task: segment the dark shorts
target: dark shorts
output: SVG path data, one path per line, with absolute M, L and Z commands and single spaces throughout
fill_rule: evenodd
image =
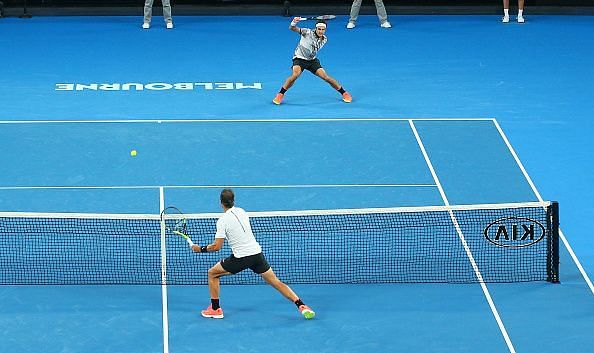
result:
M 307 70 L 314 74 L 315 74 L 318 69 L 322 68 L 320 62 L 317 58 L 312 60 L 306 60 L 298 58 L 294 58 L 293 61 L 293 66 L 300 66 L 303 70 Z
M 240 258 L 236 258 L 233 254 L 220 262 L 224 270 L 233 274 L 238 273 L 248 268 L 250 268 L 254 273 L 261 274 L 269 270 L 270 266 L 262 253 L 257 254 Z

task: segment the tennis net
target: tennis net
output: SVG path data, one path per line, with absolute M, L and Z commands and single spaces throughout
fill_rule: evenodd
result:
M 558 203 L 536 203 L 340 210 L 264 212 L 249 212 L 254 233 L 271 265 L 280 279 L 288 283 L 442 283 L 505 282 L 540 281 L 558 282 Z M 158 215 L 46 213 L 4 213 L 0 214 L 0 284 L 207 284 L 207 268 L 231 253 L 227 245 L 219 253 L 193 253 L 180 236 L 166 236 Z M 213 240 L 218 214 L 186 214 L 189 234 L 195 243 L 205 245 Z M 222 278 L 222 284 L 263 284 L 260 277 L 248 270 L 239 274 Z

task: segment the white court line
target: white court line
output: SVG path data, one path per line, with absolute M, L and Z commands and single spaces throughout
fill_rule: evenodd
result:
M 168 302 L 167 297 L 166 274 L 166 246 L 165 229 L 163 225 L 161 225 L 161 260 L 162 282 L 162 310 L 163 332 L 163 341 L 164 353 L 169 353 L 168 325 Z M 160 202 L 160 212 L 162 212 L 164 208 L 164 192 L 163 188 L 159 188 Z
M 517 154 L 513 148 L 507 137 L 498 123 L 496 119 L 492 119 L 495 125 L 501 136 L 515 160 L 526 179 L 532 189 L 538 200 L 542 202 L 543 199 L 540 194 L 536 187 L 531 178 L 524 167 Z M 577 267 L 591 291 L 594 295 L 594 286 L 588 275 L 574 252 L 568 241 L 561 230 L 559 228 L 559 235 L 564 244 Z
M 268 189 L 313 188 L 368 188 L 376 187 L 380 188 L 401 187 L 436 187 L 436 184 L 311 184 L 291 185 L 286 185 L 171 185 L 167 186 L 157 185 L 131 186 L 1 186 L 0 190 L 25 190 L 48 189 L 157 189 L 161 188 L 178 189 L 192 189 L 190 188 L 203 189 L 234 188 L 238 189 L 245 188 Z
M 293 123 L 318 122 L 370 122 L 393 121 L 408 121 L 412 120 L 417 121 L 492 121 L 494 118 L 431 118 L 426 118 L 339 118 L 335 119 L 323 118 L 284 119 L 230 119 L 226 120 L 212 119 L 149 119 L 145 120 L 133 119 L 111 120 L 26 120 L 0 121 L 0 124 L 52 124 L 75 123 L 79 124 L 88 123 L 179 123 L 278 123 L 282 122 Z
M 496 308 L 489 291 L 483 279 L 470 249 L 467 244 L 461 229 L 455 216 L 451 208 L 449 211 L 451 219 L 473 268 L 480 285 L 497 323 L 503 336 L 508 348 L 511 353 L 516 353 L 515 349 L 513 345 L 506 329 Z M 412 130 L 423 155 L 433 177 L 436 183 L 445 205 L 449 207 L 450 205 L 432 164 L 412 119 L 409 123 Z

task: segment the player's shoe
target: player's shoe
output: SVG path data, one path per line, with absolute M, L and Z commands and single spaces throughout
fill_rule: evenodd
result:
M 305 319 L 311 319 L 315 317 L 315 312 L 310 308 L 306 305 L 300 305 L 298 309 Z
M 167 22 L 166 24 L 166 28 L 168 29 L 172 29 L 173 27 L 173 23 L 171 22 Z
M 143 22 L 142 28 L 145 29 L 149 29 L 150 27 L 150 23 L 146 22 L 144 24 Z
M 222 308 L 218 308 L 217 310 L 213 310 L 212 307 L 212 305 L 209 305 L 207 309 L 201 311 L 201 315 L 204 317 L 209 318 L 221 319 L 225 317 L 224 316 Z
M 344 92 L 342 95 L 342 97 L 343 101 L 347 103 L 351 103 L 352 101 L 352 97 L 348 92 Z
M 386 21 L 382 23 L 381 23 L 380 27 L 385 28 L 390 28 L 392 27 L 390 23 L 391 22 Z
M 502 23 L 508 23 L 509 21 L 509 16 L 504 16 L 502 19 Z
M 280 93 L 277 93 L 277 94 L 273 100 L 273 103 L 279 105 L 281 104 L 284 97 L 284 94 Z
M 520 23 L 524 23 L 525 21 L 524 17 L 522 16 L 518 16 L 517 18 L 517 22 Z
M 356 24 L 355 26 L 355 22 L 351 22 L 349 21 L 346 27 L 347 29 L 351 29 L 355 28 Z

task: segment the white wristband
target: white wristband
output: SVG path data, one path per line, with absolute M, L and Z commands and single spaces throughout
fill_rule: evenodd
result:
M 298 22 L 292 21 L 290 25 L 291 27 L 295 27 L 296 26 Z

